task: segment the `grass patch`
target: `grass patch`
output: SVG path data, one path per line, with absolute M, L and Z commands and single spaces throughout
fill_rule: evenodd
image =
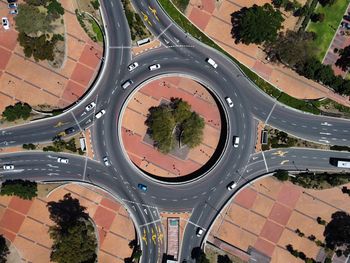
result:
M 186 9 L 189 3 L 189 0 L 173 0 L 174 5 L 182 12 L 184 12 Z
M 258 76 L 258 75 L 242 64 L 219 46 L 213 41 L 209 38 L 190 22 L 183 14 L 178 11 L 172 3 L 168 0 L 158 0 L 169 16 L 182 28 L 189 33 L 198 40 L 207 45 L 219 51 L 228 57 L 240 67 L 242 71 L 246 74 L 248 78 L 254 82 L 259 88 L 272 97 L 276 98 L 282 103 L 289 106 L 297 109 L 315 114 L 320 114 L 320 110 L 308 102 L 301 100 L 296 99 L 282 92 Z
M 325 16 L 324 21 L 316 23 L 310 22 L 309 26 L 307 30 L 311 32 L 315 32 L 317 35 L 316 39 L 313 42 L 313 46 L 316 51 L 316 56 L 321 62 L 325 55 L 328 48 L 337 29 L 345 11 L 349 3 L 349 0 L 337 0 L 332 6 L 328 6 L 323 7 L 320 5 L 317 6 L 315 13 L 323 13 Z
M 95 20 L 91 19 L 90 20 L 90 24 L 91 22 L 92 29 L 96 35 L 96 38 L 98 42 L 103 42 L 103 35 L 101 30 L 99 26 L 96 22 Z
M 300 173 L 294 177 L 289 177 L 289 179 L 292 183 L 300 186 L 304 188 L 315 189 L 321 190 L 322 189 L 327 189 L 335 187 L 340 185 L 347 184 L 350 180 L 350 173 L 329 173 L 325 172 L 321 173 L 313 172 L 302 172 L 304 173 Z
M 64 184 L 60 183 L 47 183 L 43 184 L 41 183 L 37 185 L 37 195 L 39 198 L 43 198 L 47 197 L 48 193 L 49 193 L 54 189 Z

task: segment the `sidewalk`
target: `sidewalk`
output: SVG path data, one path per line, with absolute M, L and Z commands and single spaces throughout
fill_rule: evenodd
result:
M 290 95 L 300 99 L 314 99 L 327 97 L 344 105 L 350 106 L 349 99 L 336 94 L 327 88 L 315 82 L 298 75 L 297 73 L 281 65 L 270 64 L 265 58 L 265 53 L 256 45 L 252 44 L 248 46 L 241 44 L 235 44 L 231 36 L 231 14 L 245 6 L 250 6 L 254 4 L 261 5 L 271 2 L 268 0 L 223 0 L 219 2 L 212 0 L 190 0 L 190 4 L 187 8 L 185 13 L 189 20 L 199 28 L 230 54 L 256 73 L 264 79 Z

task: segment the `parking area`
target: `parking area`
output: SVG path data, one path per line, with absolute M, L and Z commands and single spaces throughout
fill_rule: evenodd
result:
M 323 64 L 330 65 L 331 65 L 334 71 L 337 75 L 341 75 L 344 78 L 347 73 L 347 72 L 336 66 L 335 63 L 338 60 L 339 56 L 339 52 L 336 52 L 350 45 L 350 7 L 348 7 L 340 24 L 338 29 L 326 54 L 323 61 Z

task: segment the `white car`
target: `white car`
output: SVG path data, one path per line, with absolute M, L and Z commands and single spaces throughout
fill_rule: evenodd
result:
M 107 156 L 106 155 L 103 159 L 104 163 L 106 166 L 110 166 L 110 163 Z
M 218 66 L 214 60 L 210 58 L 208 58 L 206 59 L 207 63 L 208 63 L 214 68 L 216 69 Z
M 150 71 L 158 70 L 160 68 L 160 64 L 153 64 L 155 65 L 151 65 L 149 68 Z
M 234 148 L 237 148 L 239 146 L 240 138 L 238 136 L 234 136 L 233 139 L 233 144 Z
M 96 119 L 97 119 L 101 118 L 106 112 L 103 108 L 102 110 L 95 114 L 97 115 L 95 115 Z
M 3 170 L 13 170 L 14 169 L 14 165 L 12 164 L 6 164 L 4 165 L 3 166 Z
M 228 191 L 229 190 L 230 191 L 234 189 L 237 185 L 237 183 L 233 181 L 227 186 Z
M 136 62 L 133 63 L 128 66 L 128 69 L 130 72 L 137 68 L 137 67 L 140 65 Z
M 199 237 L 203 234 L 204 230 L 202 228 L 198 227 L 196 233 L 197 237 Z
M 87 112 L 88 112 L 93 109 L 96 105 L 95 102 L 92 102 L 86 106 L 85 109 Z
M 226 97 L 225 99 L 227 103 L 230 108 L 234 107 L 234 105 L 230 97 Z
M 9 21 L 7 17 L 2 17 L 2 25 L 5 30 L 8 30 L 10 28 Z
M 58 157 L 57 160 L 57 162 L 67 164 L 69 163 L 69 159 L 60 157 Z

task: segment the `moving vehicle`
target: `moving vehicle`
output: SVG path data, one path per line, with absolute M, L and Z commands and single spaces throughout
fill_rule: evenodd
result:
M 201 237 L 202 233 L 203 235 L 204 230 L 200 227 L 198 227 L 196 233 L 197 237 Z
M 147 186 L 143 184 L 139 183 L 138 186 L 139 189 L 145 192 L 147 191 Z
M 329 162 L 333 165 L 340 168 L 345 168 L 350 169 L 350 159 L 343 159 L 331 157 Z
M 67 164 L 69 163 L 69 159 L 68 158 L 58 157 L 57 160 L 57 162 Z
M 131 64 L 128 66 L 128 69 L 130 72 L 137 68 L 139 66 L 138 62 L 135 62 Z
M 104 164 L 108 167 L 109 165 L 110 167 L 110 163 L 107 156 L 106 155 L 103 159 Z
M 70 134 L 75 132 L 75 128 L 74 127 L 70 127 L 70 128 L 65 129 L 65 131 L 64 131 L 66 135 Z
M 14 169 L 14 165 L 12 164 L 4 164 L 3 166 L 3 170 L 13 170 Z
M 240 138 L 238 136 L 234 136 L 233 139 L 233 144 L 234 148 L 237 148 L 239 146 Z
M 97 115 L 95 115 L 96 119 L 97 119 L 101 118 L 106 112 L 103 108 L 102 110 L 95 114 Z
M 92 102 L 86 106 L 85 109 L 87 112 L 88 112 L 93 109 L 96 105 L 96 103 L 94 102 Z
M 227 185 L 227 189 L 230 191 L 234 189 L 237 185 L 237 183 L 233 181 L 231 183 Z
M 227 103 L 230 108 L 234 107 L 234 105 L 230 97 L 226 97 L 225 99 Z
M 9 21 L 7 17 L 2 17 L 2 25 L 5 30 L 8 30 L 10 28 Z
M 150 72 L 151 71 L 158 70 L 160 68 L 160 64 L 155 64 L 150 66 L 149 67 Z
M 122 88 L 125 89 L 129 87 L 133 82 L 132 80 L 128 80 L 126 81 L 122 84 Z
M 208 63 L 214 68 L 216 69 L 218 66 L 214 60 L 210 58 L 207 58 L 206 61 Z
M 341 22 L 341 27 L 346 29 L 350 29 L 350 24 L 346 22 Z

